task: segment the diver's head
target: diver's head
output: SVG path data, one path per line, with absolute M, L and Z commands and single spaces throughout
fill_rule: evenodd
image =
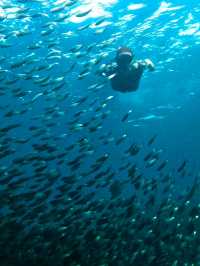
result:
M 128 66 L 131 62 L 134 56 L 134 55 L 130 48 L 126 47 L 122 47 L 117 50 L 116 59 L 116 61 L 119 66 Z

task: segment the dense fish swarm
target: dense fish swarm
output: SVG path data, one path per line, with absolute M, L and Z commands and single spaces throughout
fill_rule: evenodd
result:
M 156 142 L 160 138 L 156 135 L 147 136 L 145 143 L 139 143 L 133 136 L 134 110 L 127 109 L 126 113 L 117 114 L 118 103 L 115 94 L 111 95 L 105 90 L 106 82 L 99 75 L 99 69 L 107 55 L 117 45 L 121 35 L 114 33 L 106 40 L 101 40 L 87 45 L 83 42 L 76 43 L 81 32 L 93 31 L 97 38 L 112 24 L 109 17 L 100 17 L 90 23 L 83 23 L 77 27 L 70 23 L 70 19 L 83 19 L 91 14 L 92 6 L 78 11 L 79 2 L 74 0 L 66 1 L 19 0 L 14 2 L 2 1 L 0 17 L 0 85 L 1 115 L 0 135 L 0 266 L 63 266 L 127 266 L 132 265 L 173 266 L 200 265 L 200 224 L 199 175 L 190 175 L 188 160 L 178 162 L 176 169 L 170 169 L 170 161 Z M 188 188 L 182 180 L 186 176 L 193 180 Z

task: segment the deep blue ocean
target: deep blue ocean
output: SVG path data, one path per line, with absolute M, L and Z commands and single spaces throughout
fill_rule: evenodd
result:
M 187 3 L 156 1 L 152 4 L 135 1 L 105 1 L 107 3 L 90 1 L 82 4 L 78 3 L 72 6 L 69 11 L 52 13 L 50 9 L 59 6 L 59 1 L 18 1 L 10 3 L 19 8 L 28 8 L 31 14 L 45 13 L 45 17 L 32 19 L 28 18 L 16 19 L 9 14 L 9 8 L 5 10 L 11 18 L 1 22 L 2 26 L 8 26 L 9 35 L 8 40 L 12 45 L 8 48 L 1 49 L 1 55 L 12 61 L 27 55 L 29 51 L 25 50 L 29 45 L 42 42 L 50 38 L 55 39 L 59 43 L 57 48 L 62 54 L 69 52 L 70 48 L 80 44 L 86 46 L 94 44 L 96 46 L 89 55 L 78 58 L 72 54 L 59 61 L 54 60 L 50 61 L 58 63 L 54 68 L 52 75 L 62 76 L 72 63 L 76 62 L 78 66 L 65 77 L 66 83 L 70 85 L 66 90 L 78 91 L 77 96 L 85 94 L 88 86 L 94 83 L 94 77 L 92 73 L 83 80 L 77 81 L 76 75 L 82 70 L 82 64 L 89 59 L 94 59 L 103 53 L 107 54 L 101 63 L 106 63 L 114 59 L 117 47 L 128 46 L 134 50 L 137 59 L 151 58 L 157 67 L 155 73 L 146 73 L 141 82 L 140 89 L 135 93 L 125 94 L 114 94 L 117 99 L 116 109 L 112 111 L 113 116 L 120 116 L 128 109 L 133 109 L 133 119 L 140 121 L 144 116 L 148 119 L 138 123 L 138 127 L 130 124 L 133 136 L 143 140 L 155 133 L 159 135 L 158 142 L 165 150 L 172 163 L 183 158 L 190 160 L 192 167 L 198 168 L 199 146 L 198 104 L 199 106 L 198 83 L 199 30 L 198 17 L 199 7 L 195 0 Z M 90 8 L 94 9 L 88 15 L 79 19 L 68 18 L 65 22 L 53 24 L 55 19 L 67 12 L 73 13 L 74 11 L 85 10 Z M 41 38 L 42 23 L 50 22 L 55 30 L 51 36 Z M 35 51 L 33 57 L 43 61 L 48 50 L 44 48 Z M 92 25 L 102 17 L 108 22 L 107 26 L 92 27 Z M 30 81 L 28 87 L 31 92 L 28 96 L 33 97 L 39 90 Z M 105 95 L 114 93 L 110 88 L 108 82 L 102 90 L 102 95 L 105 90 Z M 26 99 L 22 97 L 18 99 L 12 99 L 11 108 Z M 15 31 L 25 31 L 30 34 L 15 38 Z M 10 62 L 6 61 L 0 65 L 2 69 L 8 68 Z M 78 27 L 90 24 L 89 28 L 77 32 Z M 42 96 L 34 105 L 43 106 Z M 20 73 L 20 69 L 13 69 L 10 75 Z M 2 35 L 2 43 L 4 43 L 7 34 L 6 30 Z M 104 48 L 101 47 L 104 42 L 109 44 Z M 27 86 L 20 81 L 18 86 Z M 95 32 L 102 29 L 104 33 Z M 115 129 L 120 128 L 115 125 Z M 15 12 L 11 9 L 10 13 Z
M 112 206 L 136 193 L 139 199 L 136 205 L 145 210 L 146 194 L 126 182 L 131 165 L 142 175 L 141 184 L 145 184 L 147 179 L 155 181 L 158 187 L 163 176 L 173 176 L 172 192 L 162 196 L 162 187 L 153 192 L 158 204 L 164 199 L 169 200 L 183 198 L 193 185 L 195 178 L 199 176 L 200 138 L 200 85 L 199 63 L 200 53 L 200 4 L 198 0 L 176 1 L 81 0 L 17 0 L 0 0 L 0 172 L 2 177 L 0 183 L 0 212 L 2 220 L 0 230 L 4 231 L 5 221 L 20 224 L 22 232 L 27 232 L 39 224 L 43 230 L 48 222 L 52 227 L 69 226 L 74 235 L 69 237 L 68 242 L 77 237 L 78 241 L 85 241 L 83 234 L 76 236 L 74 227 L 84 231 L 95 227 L 95 214 L 91 221 L 79 227 L 79 219 L 83 221 L 85 216 L 76 216 L 79 210 L 88 210 L 93 201 L 109 200 L 109 204 L 103 210 L 110 209 L 110 222 L 112 217 Z M 117 49 L 124 46 L 129 47 L 135 53 L 135 60 L 151 59 L 155 66 L 155 72 L 144 71 L 138 90 L 134 92 L 122 93 L 112 90 L 109 79 L 98 74 L 101 67 L 114 61 Z M 125 265 L 198 265 L 198 258 L 191 262 L 189 254 L 181 261 L 179 254 L 168 264 L 162 260 L 151 262 L 147 259 L 144 263 L 120 258 L 117 263 L 112 256 L 112 262 L 91 259 L 89 255 L 79 262 L 73 257 L 66 262 L 60 262 L 52 265 L 97 265 L 102 266 Z M 14 265 L 22 266 L 31 261 L 27 259 L 20 263 L 20 236 L 16 237 L 16 246 L 0 254 L 1 266 Z M 69 225 L 62 215 L 65 208 L 72 213 Z M 131 155 L 127 151 L 133 143 L 139 150 L 137 154 Z M 1 248 L 11 241 L 12 231 L 5 240 L 0 240 Z M 18 260 L 7 260 L 8 253 L 14 251 Z M 23 250 L 31 246 L 30 238 L 24 242 Z M 97 203 L 96 218 L 102 215 Z M 96 249 L 107 250 L 106 244 Z M 177 224 L 182 224 L 184 219 L 179 217 Z M 108 240 L 118 243 L 114 236 Z M 123 253 L 117 243 L 115 250 L 120 249 L 119 254 Z M 94 180 L 94 185 L 88 185 L 89 180 Z M 159 166 L 164 162 L 167 164 L 159 170 Z M 152 213 L 157 216 L 154 205 Z M 144 158 L 151 152 L 150 158 Z M 192 230 L 188 235 L 199 230 Z M 198 200 L 193 203 L 198 205 Z

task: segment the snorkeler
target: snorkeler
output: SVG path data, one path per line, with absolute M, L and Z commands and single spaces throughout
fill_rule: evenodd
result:
M 113 90 L 119 91 L 124 93 L 125 92 L 132 92 L 137 90 L 138 89 L 140 80 L 144 70 L 147 69 L 150 71 L 154 71 L 154 65 L 150 59 L 140 60 L 135 60 L 132 62 L 134 55 L 130 48 L 124 47 L 122 47 L 117 50 L 116 58 L 116 62 L 114 62 L 108 65 L 103 65 L 101 71 L 102 75 L 106 77 L 110 80 Z

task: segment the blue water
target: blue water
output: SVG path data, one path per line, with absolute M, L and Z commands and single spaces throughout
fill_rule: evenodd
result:
M 77 1 L 72 5 L 58 12 L 51 11 L 55 8 L 63 5 L 64 1 L 5 1 L 1 0 L 0 5 L 0 55 L 5 60 L 0 63 L 0 81 L 3 93 L 0 97 L 1 109 L 0 120 L 2 128 L 16 122 L 21 126 L 13 130 L 3 137 L 13 138 L 8 143 L 9 148 L 13 149 L 10 155 L 1 159 L 0 165 L 8 169 L 13 166 L 13 160 L 34 153 L 34 145 L 46 143 L 53 146 L 57 152 L 63 152 L 65 148 L 76 142 L 82 137 L 86 137 L 92 145 L 95 152 L 83 162 L 77 174 L 87 173 L 89 168 L 101 154 L 108 153 L 111 157 L 111 166 L 114 172 L 121 166 L 125 164 L 124 152 L 133 142 L 140 145 L 142 151 L 134 160 L 143 173 L 152 176 L 156 175 L 154 170 L 145 168 L 143 158 L 149 152 L 148 141 L 154 134 L 158 135 L 153 146 L 156 150 L 161 150 L 160 161 L 169 160 L 165 171 L 177 174 L 177 169 L 184 160 L 188 162 L 186 174 L 178 188 L 181 192 L 183 183 L 190 185 L 199 170 L 200 142 L 200 122 L 199 63 L 200 25 L 199 21 L 200 5 L 197 0 L 189 1 L 153 1 L 119 1 L 115 0 L 103 1 Z M 144 72 L 138 91 L 132 93 L 124 94 L 113 91 L 108 81 L 96 74 L 102 64 L 107 64 L 114 60 L 116 51 L 119 46 L 127 46 L 134 50 L 137 59 L 151 58 L 155 65 L 155 72 Z M 91 121 L 90 126 L 98 124 L 98 118 L 104 111 L 109 112 L 108 118 L 104 119 L 100 129 L 93 133 L 84 128 L 77 132 L 70 131 L 70 122 L 75 119 L 74 114 L 79 111 L 86 112 L 77 123 L 83 123 Z M 111 144 L 104 146 L 99 138 L 104 134 L 110 134 L 116 140 L 126 133 L 128 138 L 118 146 Z M 55 171 L 62 175 L 70 175 L 70 171 L 65 164 L 61 165 L 55 160 L 48 162 L 48 172 Z M 30 183 L 19 191 L 23 191 L 30 187 L 35 165 L 22 166 L 23 175 L 30 177 Z M 89 61 L 89 75 L 82 79 L 77 78 Z M 73 160 L 80 153 L 76 147 L 68 156 L 65 161 Z M 34 136 L 30 129 L 33 125 L 44 131 L 40 136 Z M 38 80 L 46 77 L 50 80 L 50 85 L 41 87 Z M 107 102 L 107 106 L 99 111 L 94 112 L 98 106 L 102 105 L 109 96 L 115 97 Z M 65 84 L 57 91 L 52 91 L 53 87 L 61 83 L 58 78 L 64 79 Z M 12 117 L 4 116 L 9 111 L 24 111 L 24 114 L 17 114 Z M 14 139 L 31 138 L 26 144 L 13 143 Z M 82 105 L 73 105 L 79 98 L 84 96 L 88 97 Z M 133 110 L 126 122 L 121 122 L 122 118 L 129 110 Z M 11 67 L 14 63 L 26 58 L 25 63 L 18 67 Z M 25 94 L 14 97 L 13 90 L 19 89 Z M 91 9 L 89 15 L 79 17 L 75 15 Z M 41 45 L 39 49 L 30 50 L 30 45 Z M 46 58 L 51 51 L 57 56 L 51 59 Z M 62 22 L 56 20 L 68 13 L 67 18 Z M 53 30 L 49 35 L 45 35 L 44 31 L 49 28 Z M 36 67 L 46 65 L 43 70 L 37 72 Z M 98 101 L 93 108 L 88 105 L 94 100 Z M 101 87 L 97 91 L 91 87 L 96 84 Z M 103 23 L 94 26 L 101 18 L 105 19 Z M 71 96 L 63 100 L 60 98 L 67 93 Z M 54 111 L 52 115 L 46 113 L 47 108 Z M 107 164 L 101 168 L 105 171 L 109 165 Z M 99 59 L 100 63 L 94 65 L 94 61 Z M 56 183 L 51 193 L 56 192 Z M 47 69 L 52 63 L 52 70 Z M 86 29 L 79 28 L 88 25 Z M 2 46 L 9 43 L 7 48 Z M 12 85 L 8 83 L 16 80 Z M 28 10 L 20 12 L 23 8 Z M 72 50 L 77 48 L 77 53 Z M 96 121 L 91 120 L 96 116 Z M 53 151 L 48 155 L 54 155 Z M 74 68 L 70 70 L 74 63 Z M 91 44 L 92 48 L 88 51 Z
M 69 67 L 70 63 L 75 61 L 79 64 L 73 72 L 66 76 L 66 80 L 72 90 L 82 94 L 87 86 L 93 83 L 95 77 L 92 72 L 86 80 L 76 81 L 76 74 L 81 70 L 80 64 L 91 58 L 95 58 L 102 52 L 108 53 L 102 63 L 109 62 L 115 55 L 115 50 L 120 46 L 126 45 L 134 49 L 137 59 L 151 58 L 157 67 L 155 73 L 146 73 L 141 82 L 140 88 L 137 92 L 127 95 L 117 94 L 119 115 L 129 107 L 134 110 L 134 117 L 142 117 L 151 114 L 165 118 L 161 119 L 152 119 L 142 122 L 140 128 L 132 127 L 133 134 L 145 138 L 153 133 L 158 133 L 160 145 L 165 148 L 172 162 L 182 158 L 188 158 L 194 165 L 198 164 L 199 152 L 199 143 L 198 139 L 199 133 L 198 113 L 199 99 L 198 89 L 199 85 L 198 78 L 199 36 L 198 32 L 199 26 L 198 22 L 199 6 L 196 1 L 184 2 L 172 1 L 174 2 L 156 1 L 152 4 L 141 2 L 144 6 L 134 11 L 127 8 L 133 4 L 142 4 L 138 1 L 110 1 L 110 4 L 95 4 L 91 1 L 93 10 L 88 16 L 82 18 L 80 23 L 74 23 L 68 20 L 64 23 L 56 23 L 55 32 L 51 37 L 59 42 L 58 49 L 63 53 L 68 52 L 70 48 L 77 44 L 89 45 L 95 43 L 99 46 L 117 34 L 118 38 L 105 48 L 95 48 L 88 56 L 77 59 L 71 56 L 54 68 L 57 76 L 63 75 L 63 71 Z M 25 28 L 34 32 L 30 36 L 12 39 L 13 46 L 9 49 L 5 49 L 0 53 L 14 57 L 27 52 L 24 48 L 32 43 L 39 41 L 43 19 L 36 19 L 29 22 L 12 19 L 10 27 L 13 31 Z M 95 28 L 77 32 L 77 28 L 83 25 L 92 24 L 100 18 L 95 12 L 97 6 L 109 17 L 105 20 L 110 22 L 103 33 L 95 34 Z M 56 6 L 52 1 L 48 1 L 43 6 L 39 3 L 27 3 L 23 0 L 24 4 L 17 5 L 31 8 L 33 14 L 38 10 L 49 15 L 43 21 L 53 21 L 59 14 L 51 15 L 50 9 Z M 74 36 L 64 39 L 62 34 L 69 31 L 76 32 Z M 44 53 L 48 50 L 36 51 L 36 55 L 44 59 Z M 73 13 L 74 9 L 81 9 L 81 4 L 77 3 L 69 11 Z M 104 90 L 109 94 L 113 94 L 107 83 Z M 128 16 L 132 16 L 129 22 L 124 19 Z M 40 41 L 45 42 L 45 37 Z
M 124 45 L 128 46 L 134 50 L 137 59 L 151 58 L 157 68 L 154 73 L 145 73 L 141 81 L 140 87 L 137 92 L 124 95 L 120 93 L 115 93 L 106 82 L 102 89 L 101 96 L 114 95 L 116 100 L 110 111 L 113 117 L 120 117 L 130 109 L 134 110 L 131 117 L 134 122 L 127 123 L 128 132 L 140 143 L 144 143 L 152 134 L 158 134 L 157 145 L 165 151 L 165 156 L 170 159 L 171 166 L 176 167 L 177 162 L 187 159 L 190 161 L 191 169 L 198 169 L 199 151 L 199 122 L 198 118 L 199 108 L 199 72 L 198 68 L 199 48 L 199 24 L 198 20 L 199 10 L 199 5 L 197 1 L 184 2 L 172 1 L 174 2 L 156 1 L 152 4 L 144 1 L 105 1 L 105 3 L 96 1 L 78 2 L 61 12 L 51 13 L 52 8 L 63 5 L 53 1 L 14 1 L 9 4 L 19 9 L 28 8 L 27 17 L 16 19 L 14 11 L 10 8 L 4 9 L 1 14 L 8 17 L 0 23 L 8 28 L 2 34 L 1 43 L 8 42 L 12 46 L 8 48 L 1 48 L 1 56 L 5 56 L 6 60 L 2 63 L 1 68 L 9 71 L 6 75 L 7 80 L 30 69 L 35 65 L 24 65 L 19 68 L 9 70 L 10 63 L 34 53 L 33 58 L 39 61 L 34 64 L 45 63 L 56 63 L 49 75 L 52 79 L 64 75 L 67 86 L 62 89 L 62 94 L 69 90 L 74 97 L 87 94 L 87 87 L 102 80 L 95 76 L 93 70 L 84 80 L 77 80 L 77 76 L 83 69 L 82 65 L 89 60 L 97 58 L 103 53 L 105 57 L 100 61 L 104 64 L 113 60 L 117 48 Z M 9 90 L 2 98 L 2 106 L 8 104 L 10 109 L 17 108 L 24 102 L 28 101 L 40 92 L 41 88 L 29 80 L 24 82 L 22 78 L 14 85 L 27 92 L 26 96 L 17 98 L 9 97 Z M 18 116 L 12 120 L 24 124 L 20 132 L 20 136 L 26 136 L 26 129 L 29 125 L 31 117 L 38 114 L 48 103 L 42 95 L 31 106 L 32 110 L 22 117 Z M 61 59 L 45 60 L 45 56 L 50 51 L 47 47 L 47 41 L 51 39 L 57 42 L 55 49 L 60 51 Z M 80 52 L 85 53 L 84 48 L 94 43 L 93 50 L 79 58 L 68 51 L 78 44 L 84 45 Z M 41 32 L 45 29 L 42 24 L 52 22 L 54 32 L 50 35 L 41 37 Z M 71 14 L 82 10 L 93 9 L 87 16 L 76 19 Z M 109 22 L 107 26 L 100 25 L 94 28 L 93 24 L 103 17 L 105 22 Z M 42 48 L 31 51 L 26 48 L 34 43 L 40 43 Z M 53 22 L 60 16 L 69 12 L 69 17 L 63 22 Z M 121 124 L 114 123 L 110 128 L 116 132 L 122 132 Z M 67 108 L 67 112 L 63 118 L 70 116 L 70 109 L 65 105 L 54 102 L 63 110 Z M 74 62 L 76 66 L 71 72 L 65 76 L 64 72 L 69 69 Z M 16 36 L 17 31 L 32 32 L 24 36 Z M 46 15 L 33 19 L 29 16 L 39 13 Z M 77 30 L 80 26 L 91 25 L 86 29 L 81 31 Z M 33 74 L 43 77 L 46 75 L 45 71 Z M 111 43 L 102 48 L 104 42 Z M 7 124 L 6 120 L 2 118 L 2 124 Z M 104 29 L 102 33 L 95 32 Z M 98 69 L 99 65 L 93 68 Z M 91 96 L 95 98 L 95 93 Z M 146 116 L 147 120 L 143 120 Z

